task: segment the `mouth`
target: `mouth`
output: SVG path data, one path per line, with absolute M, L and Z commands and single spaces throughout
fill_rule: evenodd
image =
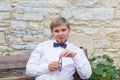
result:
M 58 40 L 59 43 L 64 43 L 66 41 L 65 37 L 59 37 Z
M 62 37 L 57 38 L 60 40 L 64 40 L 66 38 Z

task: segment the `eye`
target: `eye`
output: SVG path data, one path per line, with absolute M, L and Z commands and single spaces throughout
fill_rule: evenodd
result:
M 62 29 L 63 32 L 67 30 L 66 29 Z
M 54 30 L 54 32 L 59 32 L 59 30 Z

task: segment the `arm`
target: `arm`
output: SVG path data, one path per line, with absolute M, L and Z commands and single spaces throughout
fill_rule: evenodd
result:
M 75 64 L 75 69 L 76 67 L 77 72 L 82 79 L 89 79 L 92 73 L 90 64 L 88 60 L 85 55 L 84 51 L 83 50 L 78 48 L 79 49 L 75 49 L 76 52 L 75 52 L 68 50 L 63 51 L 60 55 L 60 57 L 72 57 L 73 60 Z
M 34 51 L 32 53 L 27 63 L 26 68 L 26 75 L 32 76 L 36 76 L 47 73 L 49 72 L 48 67 L 48 65 L 46 63 L 42 65 L 40 64 L 42 56 L 43 56 L 42 48 L 39 44 Z
M 89 62 L 85 55 L 84 51 L 81 49 L 79 50 L 79 54 L 78 52 L 73 58 L 73 62 L 74 61 L 77 72 L 82 79 L 89 79 L 92 73 L 91 67 Z

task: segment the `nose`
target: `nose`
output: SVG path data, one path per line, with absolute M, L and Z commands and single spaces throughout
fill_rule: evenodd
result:
M 59 35 L 62 35 L 64 33 L 61 31 L 60 30 Z

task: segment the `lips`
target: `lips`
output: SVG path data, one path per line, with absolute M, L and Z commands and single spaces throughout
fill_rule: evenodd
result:
M 58 37 L 59 40 L 63 40 L 65 38 L 63 37 Z

